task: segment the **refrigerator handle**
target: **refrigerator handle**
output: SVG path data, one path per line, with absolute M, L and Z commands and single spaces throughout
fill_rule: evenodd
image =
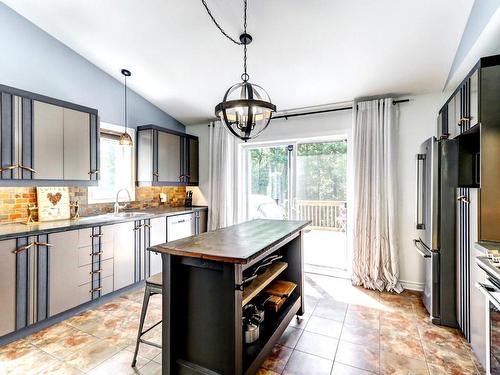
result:
M 422 243 L 420 239 L 413 239 L 414 245 L 418 253 L 424 258 L 429 258 L 432 256 L 429 254 L 427 254 L 428 250 L 424 248 L 426 247 L 424 245 L 422 249 L 417 246 Z
M 415 217 L 416 229 L 425 229 L 424 218 L 424 181 L 423 181 L 425 173 L 424 169 L 425 167 L 425 154 L 416 154 L 416 198 L 415 200 L 416 204 L 415 213 Z

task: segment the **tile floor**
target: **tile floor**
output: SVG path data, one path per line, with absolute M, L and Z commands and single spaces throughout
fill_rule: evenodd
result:
M 456 330 L 434 326 L 427 321 L 427 314 L 416 293 L 406 292 L 400 295 L 370 291 L 351 286 L 347 280 L 306 274 L 306 313 L 303 318 L 293 320 L 260 371 L 258 375 L 298 375 L 329 374 L 336 375 L 367 374 L 395 374 L 468 375 L 485 373 L 478 364 L 463 336 Z M 143 345 L 140 351 L 136 370 L 130 368 L 142 299 L 142 290 L 137 290 L 23 339 L 0 348 L 0 374 L 43 374 L 60 375 L 140 374 L 144 375 L 161 374 L 161 357 L 159 349 Z M 161 296 L 155 296 L 151 301 L 146 324 L 158 321 L 161 315 Z M 161 326 L 149 332 L 147 338 L 152 341 L 161 342 Z

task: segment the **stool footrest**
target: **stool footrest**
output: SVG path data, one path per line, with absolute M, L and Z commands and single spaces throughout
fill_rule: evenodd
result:
M 161 324 L 162 320 L 160 320 L 160 321 L 156 323 L 152 326 L 146 330 L 142 332 L 141 332 L 140 336 L 142 336 L 147 333 L 160 324 Z
M 139 340 L 139 341 L 144 344 L 156 347 L 160 349 L 162 349 L 162 345 L 146 340 L 142 339 Z

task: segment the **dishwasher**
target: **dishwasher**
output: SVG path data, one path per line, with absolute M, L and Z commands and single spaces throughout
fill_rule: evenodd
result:
M 175 216 L 167 217 L 167 240 L 168 242 L 191 236 L 196 234 L 196 222 L 194 214 L 184 214 Z

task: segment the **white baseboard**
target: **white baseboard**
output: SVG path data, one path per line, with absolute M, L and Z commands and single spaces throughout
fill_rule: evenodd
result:
M 400 280 L 400 282 L 404 289 L 412 290 L 414 291 L 418 291 L 422 292 L 424 289 L 424 283 L 409 281 Z

